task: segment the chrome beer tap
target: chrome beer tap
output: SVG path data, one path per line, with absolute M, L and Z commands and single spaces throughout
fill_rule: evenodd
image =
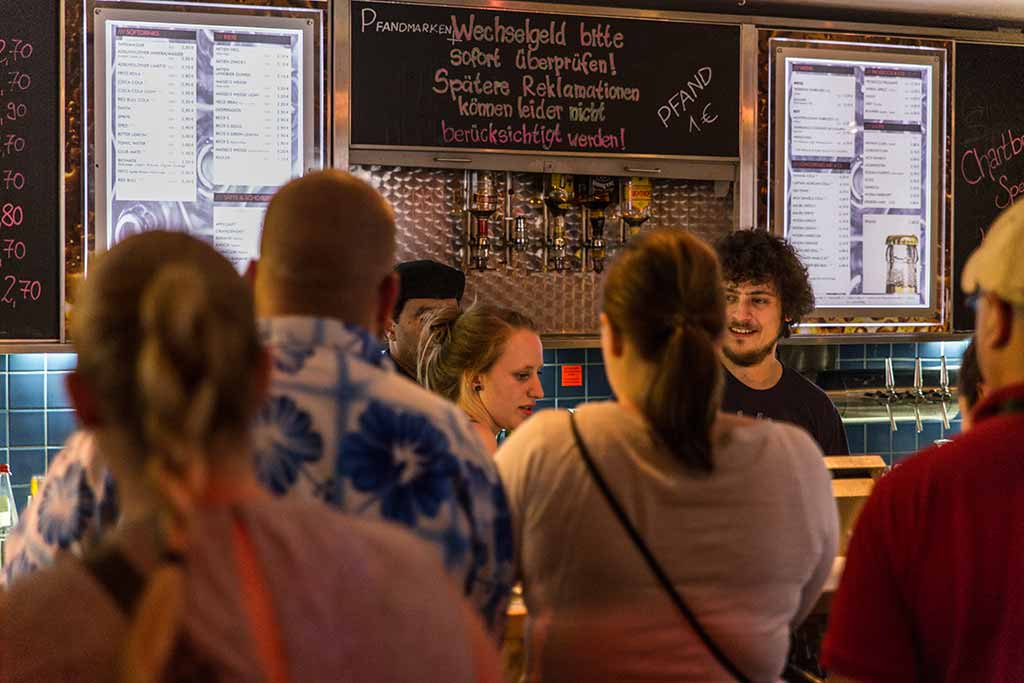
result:
M 941 417 L 944 431 L 950 429 L 950 423 L 947 406 L 947 401 L 952 401 L 952 395 L 949 389 L 949 376 L 946 358 L 944 354 L 941 357 L 939 402 L 941 407 Z
M 896 433 L 897 427 L 893 408 L 893 404 L 899 401 L 899 396 L 896 391 L 895 386 L 892 358 L 885 358 L 885 395 L 884 397 L 887 414 L 890 424 L 891 431 Z
M 921 414 L 921 404 L 926 401 L 923 390 L 923 377 L 922 362 L 920 357 L 916 357 L 914 368 L 914 382 L 913 389 L 910 393 L 913 403 L 915 419 L 916 432 L 920 434 L 923 430 L 923 426 Z

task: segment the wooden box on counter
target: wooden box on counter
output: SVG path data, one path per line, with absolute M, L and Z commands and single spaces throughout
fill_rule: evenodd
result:
M 840 525 L 840 542 L 838 556 L 845 556 L 849 540 L 853 532 L 856 519 L 872 490 L 875 482 L 886 469 L 886 464 L 879 455 L 858 455 L 856 456 L 828 456 L 824 458 L 826 465 L 833 477 L 832 486 L 836 502 Z

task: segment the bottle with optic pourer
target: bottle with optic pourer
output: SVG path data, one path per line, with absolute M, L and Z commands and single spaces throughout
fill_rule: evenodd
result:
M 490 235 L 489 226 L 490 220 L 498 207 L 498 198 L 493 178 L 490 172 L 483 171 L 476 174 L 475 186 L 471 196 L 469 211 L 475 218 L 475 233 L 472 237 L 470 244 L 472 267 L 480 271 L 487 271 L 490 255 Z
M 569 262 L 569 253 L 565 217 L 566 213 L 573 208 L 574 189 L 571 175 L 552 174 L 548 176 L 544 194 L 544 201 L 552 218 L 550 237 L 550 245 L 552 249 L 552 261 L 554 270 L 559 273 L 567 269 Z
M 639 234 L 642 226 L 650 217 L 650 208 L 653 194 L 651 180 L 643 177 L 631 177 L 625 184 L 623 195 L 624 203 L 622 213 L 622 219 L 628 227 L 628 233 L 627 238 L 632 238 Z
M 616 202 L 618 197 L 617 180 L 612 176 L 593 176 L 589 178 L 588 189 L 583 205 L 589 209 L 589 218 L 591 233 L 587 246 L 590 252 L 592 268 L 596 272 L 602 272 L 607 258 L 607 244 L 605 236 L 606 210 L 608 206 Z
M 513 249 L 517 252 L 526 252 L 529 246 L 529 240 L 526 217 L 523 215 L 517 215 L 514 219 L 514 226 Z

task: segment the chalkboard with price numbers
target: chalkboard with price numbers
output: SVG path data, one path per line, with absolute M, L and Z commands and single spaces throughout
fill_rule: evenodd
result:
M 60 3 L 55 0 L 0 0 L 0 173 L 0 340 L 56 341 L 60 339 L 61 300 L 61 256 L 60 201 L 62 181 L 60 119 L 62 109 L 60 98 Z

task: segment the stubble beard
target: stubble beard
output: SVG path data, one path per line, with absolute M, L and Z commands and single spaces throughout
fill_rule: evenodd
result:
M 723 344 L 722 351 L 726 358 L 738 366 L 743 367 L 749 367 L 756 366 L 772 353 L 781 335 L 771 341 L 760 347 L 741 352 L 736 352 L 727 344 Z

